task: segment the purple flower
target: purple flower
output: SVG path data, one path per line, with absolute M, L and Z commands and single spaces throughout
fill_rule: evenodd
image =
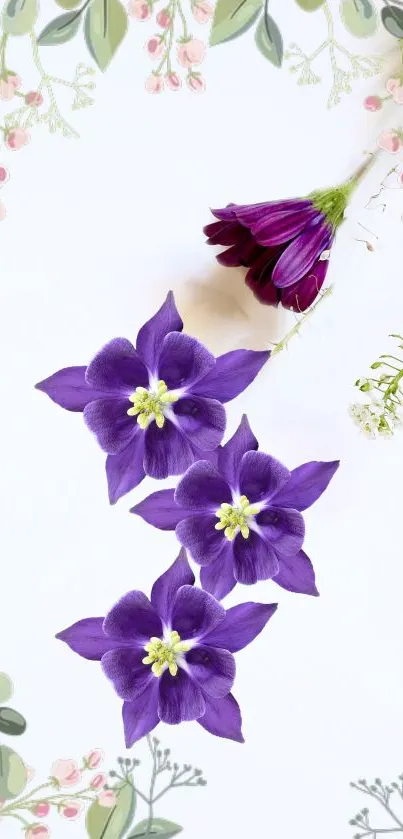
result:
M 207 461 L 196 462 L 188 469 L 175 490 L 169 489 L 154 493 L 130 510 L 161 530 L 175 530 L 180 543 L 187 548 L 193 560 L 201 566 L 200 578 L 203 588 L 219 599 L 225 597 L 238 582 L 248 585 L 271 578 L 282 587 L 293 592 L 318 595 L 312 563 L 302 549 L 305 532 L 304 520 L 301 513 L 315 502 L 326 488 L 338 467 L 339 461 L 305 463 L 291 472 L 273 457 L 258 451 L 258 443 L 251 430 L 245 415 L 235 434 L 218 452 L 218 467 Z
M 183 549 L 175 562 L 152 586 L 151 601 L 140 591 L 128 592 L 110 611 L 105 618 L 88 618 L 80 621 L 56 636 L 82 657 L 101 662 L 103 670 L 124 702 L 123 713 L 126 746 L 130 748 L 132 744 L 152 731 L 160 721 L 170 724 L 196 720 L 206 730 L 217 736 L 243 742 L 239 707 L 231 692 L 235 676 L 234 653 L 244 648 L 260 633 L 277 608 L 277 604 L 244 603 L 226 611 L 210 594 L 194 586 L 195 580 Z
M 125 338 L 116 338 L 102 348 L 87 366 L 64 368 L 35 386 L 66 410 L 83 412 L 86 424 L 96 437 L 101 448 L 108 454 L 106 465 L 110 502 L 114 503 L 141 482 L 146 475 L 159 479 L 182 474 L 194 461 L 203 457 L 216 461 L 214 453 L 223 436 L 226 424 L 225 403 L 241 393 L 253 380 L 270 355 L 268 351 L 260 352 L 237 350 L 216 358 L 198 341 L 182 332 L 183 324 L 175 305 L 173 294 L 169 292 L 165 302 L 157 313 L 138 331 L 136 348 Z
M 216 258 L 223 266 L 248 266 L 245 282 L 261 302 L 270 305 L 282 304 L 285 308 L 301 311 L 308 309 L 316 298 L 324 282 L 328 266 L 328 252 L 331 248 L 336 230 L 343 218 L 345 209 L 354 184 L 350 182 L 332 190 L 314 192 L 309 198 L 293 199 L 248 205 L 229 204 L 226 208 L 211 211 L 219 221 L 208 225 L 204 229 L 209 244 L 229 246 Z

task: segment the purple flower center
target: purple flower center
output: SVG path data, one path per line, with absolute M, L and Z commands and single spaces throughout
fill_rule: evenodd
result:
M 151 665 L 151 670 L 156 677 L 160 677 L 167 668 L 172 676 L 176 676 L 178 672 L 178 668 L 183 662 L 183 654 L 187 652 L 191 649 L 192 644 L 188 642 L 182 642 L 179 634 L 175 631 L 171 631 L 163 640 L 157 637 L 151 637 L 149 643 L 146 644 L 144 648 L 148 655 L 141 662 L 146 665 Z
M 153 419 L 159 429 L 164 427 L 166 414 L 170 414 L 170 405 L 178 399 L 179 395 L 174 392 L 169 392 L 166 384 L 162 379 L 147 389 L 143 387 L 137 387 L 134 393 L 129 396 L 129 400 L 133 403 L 133 407 L 129 408 L 126 413 L 130 416 L 137 416 L 137 422 L 142 430 L 146 429 Z

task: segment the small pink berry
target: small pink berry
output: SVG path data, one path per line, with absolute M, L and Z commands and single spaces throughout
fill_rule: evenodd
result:
M 180 89 L 182 83 L 181 80 L 178 75 L 174 72 L 169 72 L 171 73 L 166 74 L 165 79 L 167 85 L 170 89 L 175 91 L 176 90 Z
M 26 94 L 25 99 L 26 104 L 33 107 L 40 107 L 43 103 L 43 98 L 42 94 L 38 91 L 31 91 Z
M 72 800 L 67 800 L 61 805 L 60 810 L 60 814 L 65 818 L 71 820 L 76 820 L 81 813 L 83 809 L 83 803 L 78 801 Z
M 98 797 L 98 802 L 100 806 L 111 809 L 116 806 L 117 800 L 116 793 L 112 790 L 104 790 Z
M 401 82 L 399 78 L 395 78 L 391 77 L 387 82 L 386 85 L 386 89 L 388 93 L 393 94 L 395 89 L 400 86 Z
M 51 774 L 58 786 L 65 787 L 76 785 L 81 780 L 81 773 L 76 762 L 72 760 L 59 759 L 53 764 Z
M 9 174 L 6 168 L 2 166 L 0 166 L 0 186 L 1 186 L 8 180 L 9 176 Z
M 25 831 L 25 835 L 26 839 L 49 839 L 50 835 L 50 831 L 47 826 L 39 824 L 30 827 Z
M 367 110 L 372 111 L 379 111 L 382 107 L 382 101 L 380 97 L 373 95 L 369 95 L 364 101 L 364 106 Z
M 40 802 L 34 806 L 33 811 L 32 809 L 33 814 L 39 818 L 46 818 L 48 815 L 51 809 L 49 804 L 45 801 L 41 802 Z
M 16 128 L 10 130 L 6 135 L 5 140 L 6 146 L 11 150 L 19 150 L 30 141 L 30 136 L 28 132 L 24 129 L 20 128 Z
M 386 130 L 380 134 L 377 140 L 378 147 L 384 150 L 394 154 L 399 152 L 402 148 L 402 141 L 398 133 L 394 130 Z
M 154 36 L 149 39 L 146 45 L 147 51 L 150 57 L 154 60 L 158 58 L 163 54 L 164 50 L 164 40 L 159 36 Z
M 202 24 L 206 23 L 212 18 L 214 9 L 212 5 L 206 0 L 198 0 L 193 4 L 192 11 L 195 18 L 198 23 Z
M 163 77 L 154 73 L 147 78 L 145 85 L 147 92 L 155 94 L 163 92 L 164 86 Z
M 195 64 L 198 65 L 203 61 L 205 53 L 205 46 L 203 42 L 197 39 L 192 39 L 180 45 L 178 51 L 178 60 L 181 65 L 188 68 Z
M 100 765 L 103 760 L 104 756 L 102 750 L 98 749 L 93 749 L 95 750 L 90 751 L 88 755 L 86 756 L 85 761 L 86 764 L 89 769 L 96 769 Z
M 20 88 L 22 84 L 22 80 L 21 79 L 17 74 L 13 73 L 9 74 L 8 79 L 9 82 L 14 88 L 16 90 Z
M 3 76 L 0 80 L 0 99 L 6 101 L 11 100 L 15 94 L 16 90 L 21 86 L 22 82 L 19 76 L 10 73 Z
M 189 88 L 194 92 L 199 93 L 204 92 L 205 88 L 205 82 L 203 78 L 200 74 L 189 74 L 187 78 L 187 83 Z
M 98 774 L 92 778 L 90 785 L 91 789 L 96 790 L 100 789 L 105 786 L 105 785 L 107 781 L 107 776 L 104 774 Z
M 139 21 L 143 22 L 149 19 L 151 15 L 150 7 L 146 0 L 131 0 L 128 9 L 129 14 Z
M 170 26 L 172 18 L 167 9 L 163 9 L 158 12 L 158 13 L 156 17 L 157 23 L 163 28 L 167 28 Z

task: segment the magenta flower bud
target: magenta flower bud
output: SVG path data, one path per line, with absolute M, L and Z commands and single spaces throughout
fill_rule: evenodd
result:
M 69 820 L 76 820 L 81 813 L 83 809 L 83 805 L 81 802 L 74 800 L 67 800 L 60 806 L 60 814 L 65 818 Z
M 366 97 L 364 101 L 364 106 L 367 110 L 372 111 L 379 111 L 382 107 L 382 101 L 380 97 L 375 95 L 371 95 Z
M 149 19 L 151 15 L 149 4 L 144 0 L 132 0 L 129 5 L 128 9 L 128 13 L 137 20 L 143 22 Z
M 40 824 L 30 826 L 25 832 L 26 839 L 49 839 L 50 835 L 50 831 L 47 826 Z
M 158 12 L 158 13 L 156 17 L 157 23 L 163 28 L 167 28 L 170 26 L 171 22 L 171 16 L 168 11 L 167 9 L 163 9 Z
M 180 78 L 177 73 L 173 72 L 166 74 L 165 79 L 167 85 L 169 89 L 174 90 L 174 91 L 180 89 L 182 83 Z
M 81 773 L 76 762 L 72 760 L 59 759 L 53 764 L 51 774 L 58 786 L 65 787 L 76 785 L 81 780 Z
M 194 16 L 197 22 L 201 24 L 207 23 L 211 19 L 213 15 L 214 10 L 212 5 L 206 0 L 198 0 L 194 4 L 192 10 Z
M 98 804 L 102 807 L 106 808 L 111 809 L 116 806 L 117 798 L 115 792 L 112 790 L 104 790 L 98 797 Z
M 147 92 L 156 94 L 162 92 L 164 88 L 164 84 L 162 76 L 154 73 L 152 73 L 147 79 L 145 85 Z
M 16 74 L 12 73 L 8 73 L 0 79 L 0 99 L 6 101 L 11 100 L 15 94 L 16 90 L 18 90 L 22 83 L 21 78 Z
M 6 134 L 5 141 L 6 146 L 10 150 L 19 150 L 30 141 L 30 136 L 28 132 L 24 129 L 18 127 L 11 130 Z
M 390 153 L 395 154 L 401 151 L 402 147 L 402 141 L 400 136 L 398 132 L 394 130 L 386 130 L 380 134 L 377 140 L 378 147 Z
M 99 749 L 92 750 L 86 757 L 85 762 L 89 769 L 96 769 L 102 762 L 104 757 L 103 752 Z
M 37 803 L 32 810 L 33 814 L 39 818 L 43 818 L 47 817 L 51 809 L 49 803 L 45 801 Z
M 91 789 L 96 790 L 100 789 L 105 786 L 105 785 L 107 781 L 107 776 L 104 774 L 100 773 L 93 777 L 90 784 Z
M 0 166 L 0 186 L 2 186 L 8 179 L 9 175 L 8 171 L 4 166 Z
M 188 86 L 192 91 L 197 93 L 204 92 L 205 88 L 205 83 L 203 77 L 199 74 L 190 74 L 187 78 L 187 82 Z
M 38 91 L 31 91 L 26 94 L 25 99 L 26 104 L 33 107 L 40 107 L 43 103 L 43 98 L 42 94 Z
M 152 36 L 148 41 L 146 45 L 147 51 L 150 57 L 154 60 L 160 57 L 164 51 L 164 40 L 159 36 Z
M 191 67 L 193 65 L 199 65 L 203 61 L 205 54 L 205 46 L 203 42 L 197 39 L 191 39 L 180 45 L 178 51 L 178 60 L 181 65 L 187 68 Z

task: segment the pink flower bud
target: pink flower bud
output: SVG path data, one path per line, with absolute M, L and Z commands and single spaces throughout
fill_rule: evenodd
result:
M 104 774 L 98 774 L 92 778 L 90 785 L 91 789 L 96 790 L 100 789 L 105 786 L 105 785 L 107 781 L 107 776 Z
M 50 831 L 47 826 L 39 824 L 30 826 L 25 832 L 26 839 L 49 839 L 50 835 Z
M 160 57 L 164 51 L 164 40 L 159 36 L 154 36 L 149 39 L 146 45 L 147 51 L 150 57 L 154 60 Z
M 147 92 L 156 94 L 162 92 L 164 88 L 164 84 L 163 80 L 161 76 L 153 73 L 147 79 L 145 85 Z
M 401 82 L 399 78 L 391 78 L 387 81 L 386 85 L 386 89 L 388 93 L 393 94 L 395 89 L 400 86 Z
M 203 24 L 208 22 L 212 17 L 214 9 L 212 5 L 206 0 L 197 0 L 192 7 L 192 11 L 195 18 L 198 23 Z
M 102 750 L 98 749 L 94 749 L 86 756 L 85 761 L 86 764 L 89 769 L 96 769 L 100 765 L 103 760 L 104 756 Z
M 9 174 L 7 170 L 4 166 L 0 166 L 0 186 L 1 186 L 8 180 L 9 176 Z
M 81 772 L 80 772 L 76 762 L 72 760 L 59 759 L 52 765 L 52 778 L 59 787 L 66 787 L 75 785 L 81 780 Z
M 165 79 L 167 85 L 170 89 L 175 91 L 176 90 L 180 89 L 182 83 L 181 80 L 178 75 L 174 72 L 169 72 L 171 73 L 166 74 Z
M 369 95 L 364 101 L 364 106 L 367 110 L 372 111 L 379 111 L 382 107 L 382 101 L 380 97 L 373 95 Z
M 71 820 L 76 820 L 81 813 L 83 809 L 83 803 L 75 800 L 66 800 L 60 807 L 60 814 L 65 818 Z
M 167 9 L 163 9 L 158 12 L 158 13 L 156 17 L 157 23 L 163 28 L 167 28 L 170 26 L 171 22 L 171 16 L 168 11 Z
M 3 203 L 1 201 L 0 204 L 0 221 L 4 221 L 6 217 L 6 209 Z M 5 803 L 0 800 L 0 808 L 2 804 L 3 803 Z
M 0 79 L 0 99 L 8 101 L 12 99 L 15 94 L 16 90 L 21 86 L 22 82 L 19 76 L 12 73 L 8 73 Z
M 392 95 L 395 103 L 400 105 L 403 104 L 403 86 L 399 84 L 394 90 Z
M 192 39 L 180 45 L 178 51 L 178 60 L 181 65 L 188 68 L 195 64 L 198 65 L 203 61 L 205 53 L 205 44 L 201 41 L 196 39 Z
M 205 88 L 205 82 L 202 76 L 198 73 L 199 74 L 189 74 L 187 78 L 187 83 L 189 88 L 194 92 L 199 93 L 204 92 Z
M 117 801 L 116 793 L 112 790 L 104 790 L 98 797 L 98 802 L 100 806 L 111 809 L 116 806 Z
M 32 810 L 33 814 L 39 818 L 45 818 L 47 817 L 49 813 L 51 808 L 48 802 L 44 801 L 40 802 L 34 806 Z
M 143 22 L 149 19 L 151 15 L 150 7 L 146 0 L 132 0 L 129 4 L 128 10 L 129 14 L 139 21 Z
M 7 132 L 5 139 L 6 146 L 11 150 L 19 150 L 30 141 L 30 136 L 28 132 L 24 129 L 18 127 Z
M 41 106 L 43 103 L 43 98 L 42 94 L 38 91 L 29 91 L 25 97 L 25 101 L 28 106 L 37 107 Z
M 380 134 L 377 140 L 378 147 L 384 150 L 394 154 L 399 152 L 402 148 L 402 141 L 397 131 L 393 130 L 386 130 Z

